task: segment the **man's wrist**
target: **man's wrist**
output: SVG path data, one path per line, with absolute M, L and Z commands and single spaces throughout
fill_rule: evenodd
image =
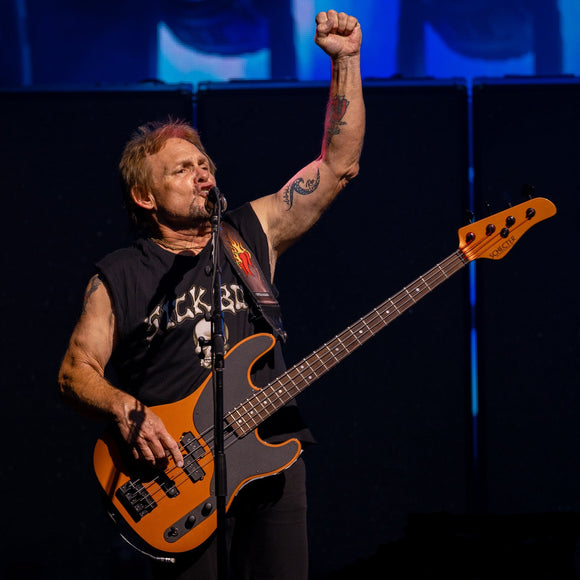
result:
M 344 65 L 358 65 L 360 62 L 360 52 L 357 53 L 341 55 L 336 56 L 332 56 L 331 59 L 332 64 L 337 66 Z

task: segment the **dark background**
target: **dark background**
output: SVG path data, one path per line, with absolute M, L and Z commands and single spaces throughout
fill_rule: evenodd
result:
M 580 132 L 579 85 L 576 79 L 527 79 L 516 83 L 505 80 L 479 80 L 474 86 L 474 161 L 476 202 L 481 209 L 484 201 L 493 200 L 494 210 L 517 189 L 519 177 L 535 186 L 536 194 L 551 198 L 558 207 L 558 214 L 531 232 L 506 260 L 496 263 L 481 262 L 479 280 L 481 345 L 480 362 L 484 388 L 482 395 L 482 413 L 485 423 L 487 507 L 491 512 L 575 510 L 580 481 L 575 450 L 579 444 L 578 409 L 580 315 L 578 294 L 573 288 L 578 275 L 578 264 L 574 256 L 580 172 L 578 136 Z
M 300 396 L 300 405 L 319 443 L 305 452 L 309 476 L 312 577 L 372 577 L 413 577 L 574 577 L 574 552 L 578 532 L 577 465 L 578 305 L 573 237 L 578 184 L 580 86 L 574 80 L 476 81 L 471 95 L 463 81 L 366 81 L 367 131 L 360 176 L 344 191 L 314 229 L 279 261 L 277 278 L 288 331 L 287 360 L 293 364 L 454 251 L 473 195 L 477 218 L 519 202 L 521 185 L 528 182 L 557 205 L 558 215 L 529 232 L 504 261 L 477 263 L 477 308 L 472 312 L 467 267 Z M 5 538 L 2 544 L 0 578 L 145 578 L 144 561 L 120 541 L 104 516 L 92 470 L 92 447 L 100 429 L 60 405 L 55 378 L 95 260 L 129 241 L 115 170 L 124 143 L 138 124 L 171 114 L 194 121 L 218 167 L 218 182 L 231 207 L 278 189 L 320 150 L 327 86 L 314 83 L 233 83 L 203 85 L 195 94 L 189 86 L 138 85 L 98 90 L 17 90 L 0 92 L 1 155 L 7 232 L 2 252 L 2 346 L 6 395 L 1 417 L 8 449 L 1 474 Z M 472 313 L 477 322 L 480 410 L 477 424 L 471 412 L 470 337 Z

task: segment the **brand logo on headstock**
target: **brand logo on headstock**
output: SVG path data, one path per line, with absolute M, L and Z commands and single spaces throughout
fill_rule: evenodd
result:
M 496 258 L 500 256 L 504 253 L 510 250 L 512 246 L 516 243 L 516 238 L 512 235 L 511 237 L 507 238 L 497 247 L 489 254 L 489 258 Z

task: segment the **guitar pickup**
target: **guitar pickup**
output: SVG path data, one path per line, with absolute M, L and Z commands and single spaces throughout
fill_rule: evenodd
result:
M 205 475 L 205 472 L 199 464 L 198 460 L 202 458 L 206 453 L 201 445 L 191 432 L 185 432 L 180 439 L 181 444 L 186 452 L 183 457 L 184 461 L 183 470 L 190 479 L 194 483 L 203 479 Z
M 155 478 L 156 483 L 157 483 L 169 498 L 173 498 L 179 495 L 179 491 L 176 486 L 174 482 L 166 473 L 162 473 Z
M 140 482 L 137 483 L 130 480 L 119 488 L 115 495 L 128 512 L 135 522 L 139 522 L 141 518 L 157 507 L 157 504 Z

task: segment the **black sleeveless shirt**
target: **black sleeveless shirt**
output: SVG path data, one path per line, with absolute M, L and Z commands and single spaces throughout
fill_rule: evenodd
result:
M 117 326 L 117 346 L 110 360 L 119 386 L 149 406 L 170 403 L 184 398 L 200 386 L 210 373 L 211 359 L 209 348 L 202 339 L 210 339 L 211 285 L 211 242 L 197 256 L 175 254 L 162 248 L 150 239 L 137 239 L 132 246 L 115 251 L 97 263 L 97 271 L 109 290 L 113 303 Z M 243 339 L 258 332 L 273 332 L 253 307 L 250 292 L 245 289 L 225 255 L 221 252 L 222 279 L 221 293 L 226 351 Z M 269 255 L 267 239 L 250 203 L 224 216 L 238 230 L 262 269 L 266 279 L 270 279 Z M 296 405 L 292 402 L 275 414 L 260 427 L 261 436 L 271 441 L 280 441 L 296 435 L 306 443 L 312 440 L 298 413 Z M 279 343 L 253 367 L 252 382 L 259 387 L 266 385 L 286 369 Z

